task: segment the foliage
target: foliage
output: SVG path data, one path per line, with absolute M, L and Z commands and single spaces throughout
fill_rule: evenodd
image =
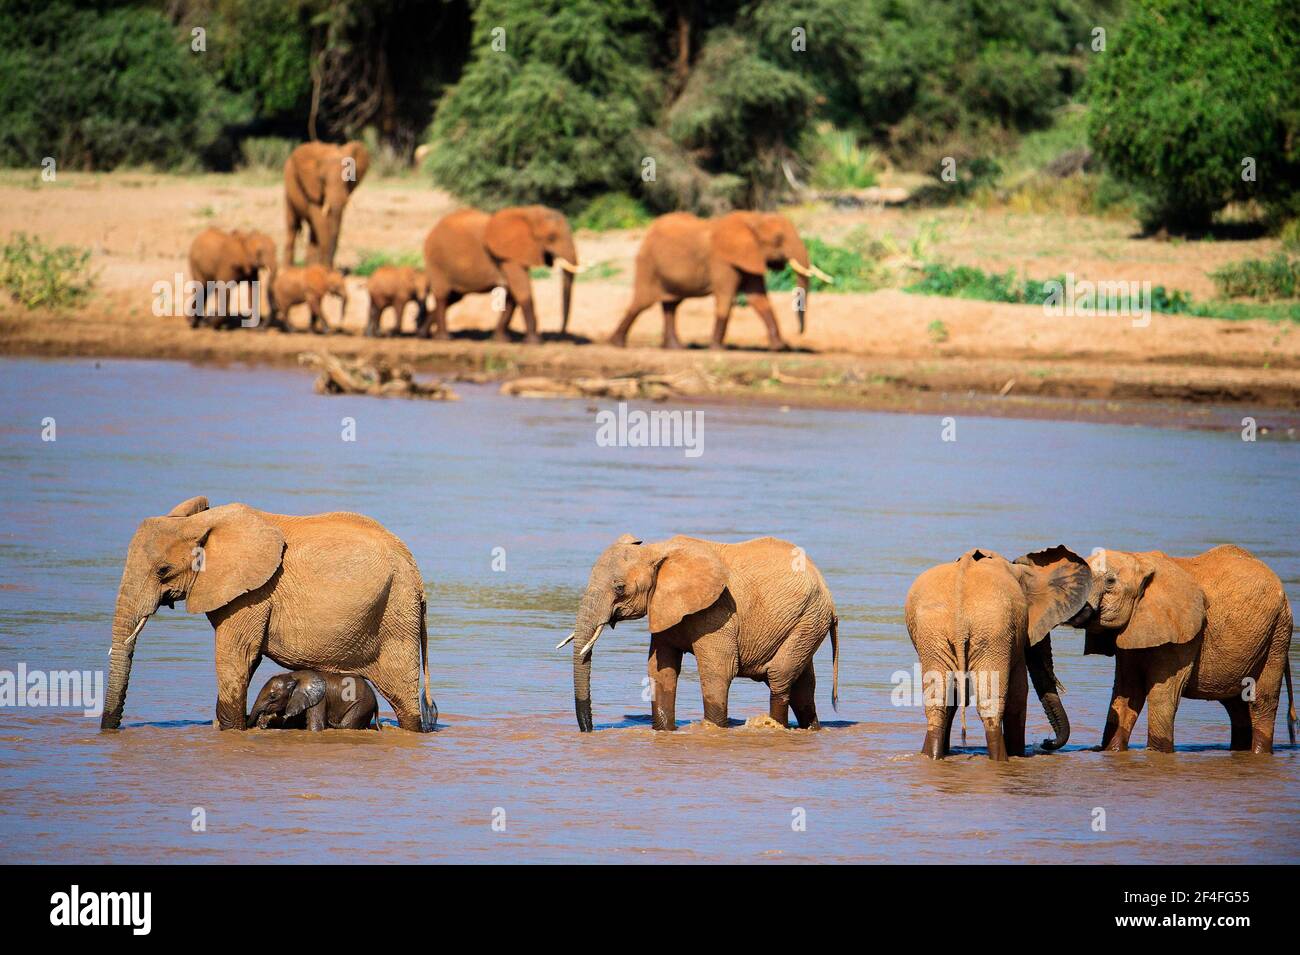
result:
M 880 155 L 876 150 L 863 147 L 853 132 L 836 128 L 827 123 L 818 124 L 809 144 L 805 148 L 813 163 L 811 183 L 815 188 L 828 190 L 859 189 L 874 186 L 877 181 L 876 171 L 880 164 Z
M 59 168 L 105 169 L 124 164 L 170 167 L 195 165 L 217 141 L 222 126 L 239 107 L 230 97 L 221 95 L 189 47 L 189 36 L 180 34 L 159 12 L 141 8 L 85 9 L 70 1 L 0 0 L 0 164 L 37 166 L 46 155 L 56 158 Z
M 869 243 L 858 236 L 850 236 L 850 246 L 838 246 L 827 243 L 817 237 L 805 236 L 805 244 L 813 263 L 834 278 L 834 285 L 829 285 L 814 277 L 810 279 L 809 290 L 813 292 L 871 292 L 889 284 L 889 273 L 877 261 L 885 252 L 879 243 Z M 788 264 L 780 272 L 768 272 L 767 287 L 774 291 L 792 290 L 796 287 L 797 277 Z
M 649 224 L 651 217 L 642 203 L 625 193 L 607 193 L 591 200 L 573 220 L 573 228 L 601 232 L 606 231 L 637 228 Z
M 68 245 L 50 247 L 39 239 L 20 232 L 15 234 L 0 250 L 0 286 L 10 293 L 18 303 L 29 309 L 41 307 L 59 309 L 75 305 L 85 298 L 93 284 L 93 277 L 86 271 L 91 251 Z
M 362 250 L 359 264 L 353 269 L 351 274 L 366 277 L 370 276 L 379 268 L 387 265 L 396 266 L 408 266 L 423 269 L 424 265 L 421 253 L 412 251 L 404 252 L 394 252 L 382 250 Z
M 1254 199 L 1269 204 L 1293 203 L 1300 188 L 1300 9 L 1290 0 L 1139 0 L 1089 78 L 1090 139 L 1112 172 L 1141 188 L 1147 198 L 1144 220 L 1148 227 L 1195 232 L 1207 228 L 1214 213 L 1232 201 Z M 1254 179 L 1243 178 L 1243 160 L 1255 161 Z
M 1219 294 L 1227 298 L 1251 297 L 1267 301 L 1276 298 L 1296 298 L 1300 293 L 1300 258 L 1293 258 L 1282 252 L 1277 252 L 1273 257 L 1266 259 L 1250 259 L 1228 264 L 1210 273 Z
M 281 173 L 286 162 L 297 143 L 289 138 L 269 136 L 265 137 L 247 137 L 241 143 L 241 161 L 240 165 L 244 168 Z

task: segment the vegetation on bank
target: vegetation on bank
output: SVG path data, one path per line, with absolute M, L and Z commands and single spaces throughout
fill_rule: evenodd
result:
M 0 249 L 0 286 L 19 304 L 28 309 L 46 308 L 59 310 L 80 304 L 88 295 L 94 280 L 88 268 L 91 251 L 68 245 L 53 247 L 20 231 L 14 234 Z

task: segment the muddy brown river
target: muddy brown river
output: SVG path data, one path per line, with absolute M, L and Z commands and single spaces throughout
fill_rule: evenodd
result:
M 1146 752 L 1144 716 L 1128 754 L 1096 754 L 1111 682 L 1112 660 L 1082 656 L 1082 634 L 1060 629 L 1053 644 L 1074 734 L 1064 752 L 991 764 L 973 712 L 968 744 L 940 764 L 921 757 L 923 711 L 891 701 L 894 677 L 916 661 L 902 621 L 902 598 L 917 572 L 980 545 L 1011 556 L 1049 544 L 1194 553 L 1226 541 L 1247 547 L 1277 570 L 1295 607 L 1300 596 L 1300 444 L 1228 433 L 957 417 L 951 442 L 939 417 L 690 405 L 703 415 L 698 456 L 681 447 L 609 447 L 598 443 L 597 415 L 609 402 L 519 400 L 463 384 L 457 404 L 316 397 L 305 373 L 169 363 L 0 361 L 0 673 L 104 670 L 121 561 L 137 522 L 196 494 L 291 514 L 350 509 L 376 517 L 408 543 L 427 581 L 432 682 L 442 715 L 438 733 L 220 733 L 211 727 L 216 693 L 211 629 L 205 618 L 162 608 L 140 636 L 122 730 L 108 734 L 78 707 L 0 705 L 0 862 L 612 861 L 617 862 L 1300 862 L 1300 760 L 1280 718 L 1273 757 L 1229 753 L 1227 716 L 1219 703 L 1183 701 L 1173 755 Z M 679 533 L 734 541 L 770 533 L 800 543 L 821 569 L 838 603 L 842 657 L 839 713 L 830 708 L 830 645 L 818 652 L 820 732 L 750 728 L 743 721 L 767 712 L 766 687 L 740 680 L 731 688 L 732 729 L 705 729 L 693 660 L 683 666 L 674 735 L 650 730 L 644 620 L 604 634 L 593 662 L 594 734 L 579 734 L 573 715 L 570 653 L 553 648 L 568 631 L 593 559 L 624 531 L 651 540 Z M 1044 714 L 1030 695 L 1029 739 L 1051 735 Z M 264 660 L 252 691 L 279 667 Z

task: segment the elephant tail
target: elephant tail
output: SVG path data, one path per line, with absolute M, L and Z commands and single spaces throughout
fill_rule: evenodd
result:
M 829 632 L 829 636 L 832 648 L 833 660 L 832 695 L 832 706 L 838 712 L 838 684 L 839 662 L 838 635 L 838 616 L 832 615 Z M 1292 715 L 1294 721 L 1294 713 Z
M 966 712 L 968 684 L 967 674 L 969 630 L 967 628 L 958 638 L 955 649 L 956 653 L 957 669 L 956 677 L 957 683 L 957 705 L 960 711 L 961 719 L 961 733 L 962 745 L 966 746 L 967 736 L 967 716 Z
M 1291 670 L 1288 656 L 1284 665 L 1284 670 L 1288 699 L 1288 730 L 1290 742 L 1293 746 L 1296 742 L 1297 717 L 1294 703 Z
M 426 731 L 430 731 L 436 728 L 438 716 L 438 708 L 432 696 L 428 665 L 428 643 L 426 618 L 427 610 L 427 601 L 422 593 L 420 603 L 420 640 L 424 686 L 421 713 L 422 728 Z

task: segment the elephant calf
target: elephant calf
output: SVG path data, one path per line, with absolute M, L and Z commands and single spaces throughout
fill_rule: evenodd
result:
M 309 670 L 300 670 L 274 676 L 267 682 L 259 693 L 247 719 L 246 728 L 306 729 L 313 732 L 328 729 L 367 729 L 373 721 L 376 730 L 380 729 L 377 699 L 368 682 L 358 674 L 339 674 Z
M 282 268 L 272 285 L 272 319 L 284 330 L 289 330 L 287 311 L 297 304 L 307 304 L 310 313 L 308 329 L 317 333 L 325 333 L 329 328 L 323 314 L 323 301 L 326 294 L 337 295 L 341 301 L 339 331 L 346 313 L 348 293 L 345 277 L 342 272 L 318 264 L 302 267 L 288 267 Z
M 800 728 L 818 728 L 812 656 L 829 633 L 833 655 L 832 703 L 838 697 L 838 623 L 831 595 L 818 569 L 795 544 L 769 537 L 729 545 L 681 536 L 645 545 L 630 535 L 623 535 L 597 559 L 580 603 L 574 631 L 559 646 L 572 641 L 575 708 L 580 731 L 593 731 L 590 691 L 592 648 L 606 625 L 612 627 L 619 621 L 648 617 L 651 640 L 648 669 L 654 687 L 653 722 L 655 730 L 675 730 L 675 693 L 684 652 L 695 655 L 704 699 L 704 720 L 719 726 L 727 726 L 729 685 L 738 675 L 769 685 L 771 718 L 784 727 L 792 708 Z
M 989 757 L 995 761 L 1024 755 L 1027 691 L 1026 668 L 1056 736 L 1042 742 L 1045 749 L 1059 749 L 1069 739 L 1069 721 L 1059 699 L 1051 655 L 1050 630 L 1074 617 L 1086 602 L 1092 577 L 1087 562 L 1061 546 L 1025 555 L 1012 562 L 989 550 L 970 550 L 955 561 L 922 572 L 908 592 L 905 605 L 906 627 L 922 664 L 927 730 L 922 752 L 935 760 L 948 754 L 952 721 L 959 708 L 964 713 L 972 675 L 977 689 L 975 702 L 985 729 Z
M 423 324 L 427 311 L 426 299 L 429 293 L 428 275 L 410 266 L 382 266 L 374 271 L 366 283 L 370 303 L 368 323 L 364 334 L 369 337 L 377 336 L 380 332 L 382 314 L 389 307 L 394 308 L 395 322 L 392 335 L 400 334 L 404 308 L 410 301 L 418 305 L 417 328 Z
M 1084 612 L 1073 624 L 1085 628 L 1085 653 L 1098 653 L 1115 657 L 1114 686 L 1102 740 L 1102 750 L 1124 751 L 1144 703 L 1148 705 L 1148 749 L 1169 752 L 1173 749 L 1175 715 L 1181 698 L 1219 700 L 1231 720 L 1231 749 L 1271 754 L 1281 683 L 1285 675 L 1290 698 L 1289 647 L 1293 630 L 1292 613 L 1279 577 L 1268 567 L 1240 546 L 1224 545 L 1190 558 L 1172 557 L 1161 552 L 1131 553 L 1103 550 L 1090 557 L 1094 580 Z M 1287 720 L 1291 743 L 1295 742 L 1296 714 L 1291 700 Z

